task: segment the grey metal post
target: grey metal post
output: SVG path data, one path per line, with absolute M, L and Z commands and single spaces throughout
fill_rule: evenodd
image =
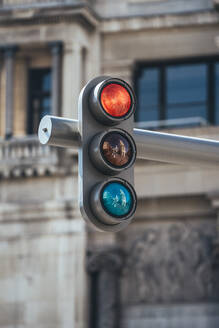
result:
M 137 149 L 137 158 L 157 161 L 178 164 L 190 165 L 199 167 L 214 168 L 219 168 L 219 141 L 171 134 L 145 130 L 138 129 L 134 129 L 133 134 Z M 45 116 L 42 120 L 39 127 L 39 139 L 41 143 L 55 146 L 79 148 L 80 144 L 79 121 L 74 120 L 48 116 Z
M 80 144 L 80 135 L 78 125 L 78 120 L 68 119 L 47 115 L 42 118 L 40 123 L 38 131 L 38 135 L 39 139 L 42 144 L 47 144 L 53 146 L 63 147 L 65 148 L 69 147 L 74 148 L 78 148 Z
M 60 111 L 61 99 L 61 59 L 62 47 L 62 43 L 61 41 L 58 41 L 54 42 L 48 43 L 51 50 L 52 58 L 52 113 L 54 116 L 62 114 L 58 111 Z
M 14 106 L 14 60 L 15 54 L 18 48 L 14 45 L 12 45 L 4 48 L 5 63 L 6 69 L 6 102 L 5 131 L 5 136 L 6 138 L 10 138 L 13 134 L 13 130 Z
M 137 147 L 137 157 L 139 158 L 170 163 L 179 164 L 190 165 L 204 167 L 219 167 L 219 141 L 211 140 L 207 139 L 184 136 L 158 132 L 138 129 L 134 129 L 134 137 Z

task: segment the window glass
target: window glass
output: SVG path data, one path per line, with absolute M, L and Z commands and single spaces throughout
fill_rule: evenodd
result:
M 159 104 L 159 70 L 157 68 L 153 68 L 149 69 L 144 69 L 138 81 L 138 113 L 137 120 L 140 121 L 151 121 L 158 120 L 159 118 L 159 108 L 158 110 Z
M 216 122 L 214 123 L 219 124 L 219 63 L 218 61 L 215 65 L 215 118 Z
M 137 113 L 136 116 L 138 121 L 158 121 L 156 124 L 159 126 L 159 120 L 169 120 L 173 119 L 176 125 L 195 124 L 203 124 L 204 121 L 208 123 L 219 125 L 219 60 L 212 58 L 206 58 L 206 61 L 200 60 L 188 62 L 161 62 L 155 66 L 154 62 L 150 68 L 147 63 L 141 70 L 136 83 L 138 99 Z M 191 120 L 182 121 L 185 118 L 191 118 Z M 170 124 L 166 121 L 165 125 Z
M 42 90 L 45 91 L 50 91 L 51 87 L 51 73 L 49 72 L 47 73 L 45 73 L 42 77 Z
M 45 97 L 44 99 L 43 97 L 42 103 L 41 118 L 46 115 L 50 114 L 51 102 L 51 97 Z
M 178 106 L 172 106 L 168 108 L 167 115 L 166 119 L 173 119 L 190 118 L 188 117 L 195 118 L 202 118 L 207 120 L 206 113 L 206 105 L 198 104 L 192 104 L 194 105 Z
M 30 69 L 29 72 L 29 91 L 28 89 L 29 94 L 28 115 L 28 124 L 27 128 L 28 134 L 32 134 L 37 133 L 38 127 L 40 121 L 43 116 L 51 113 L 51 69 Z
M 166 94 L 167 99 L 166 110 L 166 118 L 169 119 L 174 118 L 199 117 L 207 119 L 207 64 L 189 64 L 191 65 L 170 66 L 167 68 L 166 77 L 166 83 L 167 87 Z

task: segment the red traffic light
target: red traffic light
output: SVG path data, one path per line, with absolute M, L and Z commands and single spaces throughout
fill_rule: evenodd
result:
M 117 117 L 122 117 L 127 114 L 131 107 L 132 102 L 131 97 L 129 93 L 125 87 L 120 84 L 116 83 L 110 83 L 103 88 L 101 92 L 101 96 L 100 97 L 101 103 L 104 109 L 110 116 Z
M 94 118 L 101 123 L 107 125 L 111 126 L 119 124 L 123 121 L 128 119 L 134 114 L 136 103 L 135 95 L 131 87 L 124 81 L 119 79 L 113 78 L 106 78 L 101 82 L 96 85 L 93 89 L 90 94 L 89 101 L 89 108 L 91 111 Z

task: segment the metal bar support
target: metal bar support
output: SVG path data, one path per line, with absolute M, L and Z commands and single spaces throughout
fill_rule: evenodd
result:
M 138 129 L 134 129 L 133 133 L 137 148 L 137 158 L 157 161 L 178 164 L 211 168 L 219 168 L 219 141 L 214 140 L 190 137 L 152 131 Z M 46 115 L 41 121 L 38 134 L 41 143 L 60 147 L 69 147 L 76 148 L 80 147 L 80 141 L 81 139 L 79 129 L 79 121 Z
M 39 140 L 41 144 L 67 148 L 76 148 L 80 147 L 80 135 L 78 125 L 78 120 L 68 119 L 63 118 L 54 116 L 47 115 L 42 118 L 39 125 L 38 134 Z

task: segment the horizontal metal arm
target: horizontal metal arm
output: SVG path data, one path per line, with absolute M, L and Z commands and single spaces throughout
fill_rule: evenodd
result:
M 212 140 L 178 135 L 151 131 L 138 129 L 134 129 L 134 137 L 137 147 L 137 157 L 139 158 L 158 161 L 170 163 L 196 166 L 203 167 L 215 167 L 219 168 L 219 141 Z
M 47 115 L 42 118 L 38 130 L 38 134 L 39 140 L 41 144 L 45 144 L 53 146 L 68 148 L 78 148 L 80 145 L 80 135 L 78 125 L 78 120 L 69 119 L 53 116 Z
M 219 167 L 219 141 L 177 135 L 138 129 L 134 129 L 133 132 L 134 139 L 137 147 L 137 158 L 152 160 L 170 163 L 212 168 Z M 79 122 L 76 120 L 66 119 L 47 115 L 41 120 L 38 133 L 40 142 L 43 144 L 62 147 L 69 147 L 76 148 L 80 147 L 80 143 Z

